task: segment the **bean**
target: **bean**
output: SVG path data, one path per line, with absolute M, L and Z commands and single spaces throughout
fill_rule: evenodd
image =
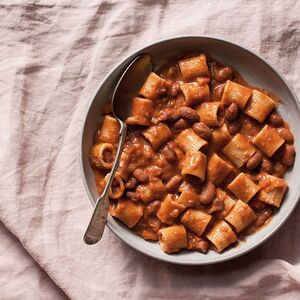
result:
M 166 188 L 169 193 L 173 193 L 177 192 L 183 180 L 183 177 L 180 175 L 176 175 L 170 179 L 166 184 Z
M 136 169 L 133 173 L 133 175 L 139 182 L 143 183 L 147 183 L 149 179 L 149 177 L 145 170 L 139 169 L 140 168 Z
M 284 146 L 282 155 L 281 160 L 282 164 L 286 166 L 287 167 L 289 167 L 293 165 L 295 157 L 295 149 L 294 145 L 290 145 L 286 144 Z
M 198 250 L 203 253 L 206 253 L 209 247 L 209 243 L 204 239 L 196 234 L 192 232 L 188 232 L 187 238 L 188 236 L 187 243 L 187 249 L 194 250 Z
M 222 67 L 216 67 L 214 71 L 214 76 L 217 81 L 222 82 L 226 82 L 224 81 L 228 80 L 232 79 L 233 73 L 233 68 L 229 66 L 224 66 Z
M 290 130 L 283 127 L 279 127 L 281 128 L 277 128 L 277 130 L 279 134 L 288 144 L 293 143 L 294 139 L 293 135 Z
M 177 157 L 176 152 L 169 146 L 167 146 L 162 150 L 164 155 L 169 163 L 173 163 L 177 161 Z
M 270 160 L 266 158 L 263 158 L 262 160 L 261 167 L 261 171 L 263 171 L 270 174 L 271 173 L 272 173 L 273 168 L 272 164 Z
M 160 111 L 157 118 L 159 122 L 170 122 L 178 120 L 180 116 L 179 115 L 178 111 L 174 110 L 176 109 L 167 108 L 165 109 Z
M 215 198 L 213 201 L 211 208 L 209 210 L 209 214 L 211 214 L 217 211 L 223 210 L 225 205 L 224 202 L 224 200 L 222 199 Z
M 140 195 L 140 194 L 136 192 L 132 192 L 128 191 L 127 193 L 126 191 L 126 196 L 131 200 L 137 202 L 141 200 Z
M 220 84 L 222 85 L 215 86 L 213 90 L 213 97 L 211 97 L 215 100 L 221 100 L 225 85 L 226 84 Z
M 225 119 L 229 121 L 231 121 L 235 120 L 238 116 L 239 109 L 237 104 L 236 103 L 232 103 L 232 105 L 231 103 L 227 109 L 226 108 L 225 115 Z
M 258 167 L 262 161 L 262 157 L 261 153 L 257 152 L 248 160 L 248 161 L 246 165 L 246 167 L 250 170 L 252 170 Z
M 147 206 L 146 210 L 147 209 L 148 216 L 149 215 L 155 215 L 159 208 L 161 204 L 161 202 L 157 200 L 156 200 L 152 202 Z
M 193 109 L 189 107 L 183 107 L 179 108 L 179 113 L 180 117 L 189 121 L 193 123 L 198 122 L 200 119 L 199 115 L 196 110 Z
M 174 129 L 181 130 L 186 129 L 190 127 L 191 127 L 190 121 L 189 123 L 187 120 L 186 120 L 182 118 L 180 119 L 174 123 Z
M 255 226 L 259 227 L 260 226 L 261 226 L 266 223 L 266 221 L 270 219 L 272 216 L 273 212 L 271 207 L 265 207 L 262 211 L 258 213 L 258 217 L 255 223 Z
M 268 122 L 271 123 L 269 124 L 275 127 L 279 127 L 284 125 L 284 122 L 280 115 L 276 113 L 272 113 L 268 118 Z
M 197 77 L 196 79 L 197 83 L 201 86 L 201 85 L 208 84 L 210 82 L 210 78 L 208 77 Z
M 129 190 L 133 189 L 137 186 L 138 182 L 134 177 L 130 178 L 125 184 L 125 188 Z
M 211 137 L 211 130 L 205 123 L 201 122 L 197 123 L 195 123 L 192 128 L 193 131 L 198 135 L 204 139 L 209 140 Z
M 209 182 L 205 187 L 200 195 L 200 202 L 203 204 L 208 204 L 212 202 L 216 196 L 216 190 L 215 185 Z
M 234 135 L 239 132 L 240 129 L 242 125 L 242 123 L 240 119 L 236 119 L 236 120 L 232 122 L 232 123 L 228 125 L 228 130 L 231 135 Z

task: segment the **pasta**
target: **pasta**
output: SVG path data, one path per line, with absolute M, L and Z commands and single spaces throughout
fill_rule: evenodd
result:
M 189 208 L 183 215 L 181 218 L 181 223 L 186 227 L 191 230 L 193 231 L 200 236 L 202 235 L 210 221 L 211 221 L 212 217 L 211 215 L 197 209 Z
M 177 137 L 176 140 L 181 147 L 187 152 L 188 151 L 195 151 L 200 150 L 203 146 L 207 145 L 207 141 L 203 139 L 196 134 L 194 133 L 192 129 L 185 129 L 187 130 L 183 130 Z
M 249 101 L 248 102 L 247 106 L 244 110 L 245 114 L 246 114 L 260 122 L 263 123 L 266 118 L 270 113 L 276 106 L 276 102 L 273 99 L 257 90 L 252 90 L 252 95 Z
M 160 95 L 164 94 L 166 91 L 166 83 L 164 79 L 163 79 L 153 72 L 151 72 L 147 78 L 144 84 L 138 93 L 146 98 L 154 100 Z
M 224 120 L 223 118 L 222 120 L 223 108 L 223 104 L 220 102 L 206 102 L 204 103 L 199 105 L 197 109 L 197 111 L 200 117 L 201 122 L 202 122 L 209 126 L 220 126 Z
M 97 141 L 101 143 L 110 143 L 115 144 L 113 143 L 118 143 L 119 139 L 119 134 L 120 126 L 117 120 L 109 115 L 106 115 L 103 119 L 101 128 L 97 133 Z
M 178 199 L 178 203 L 179 203 L 187 207 L 198 207 L 199 205 L 199 196 L 196 192 L 188 190 L 183 190 Z
M 116 205 L 112 206 L 111 211 L 112 216 L 117 218 L 124 223 L 130 228 L 131 228 L 136 225 L 143 215 L 143 207 L 140 205 L 130 200 L 120 199 L 119 199 Z
M 159 239 L 160 245 L 163 251 L 167 253 L 171 253 L 180 251 L 181 249 L 186 248 L 187 244 L 187 234 L 184 226 L 182 225 L 172 225 L 174 226 L 167 227 L 159 230 Z
M 217 150 L 222 148 L 226 145 L 231 141 L 231 136 L 228 130 L 228 128 L 226 124 L 224 123 L 221 127 L 214 129 L 212 133 L 212 147 Z
M 225 220 L 233 226 L 237 233 L 241 231 L 251 224 L 256 220 L 256 215 L 249 205 L 240 200 L 238 200 L 234 205 L 230 212 L 229 213 L 225 218 Z
M 194 78 L 198 76 L 209 76 L 209 72 L 206 60 L 206 56 L 204 55 L 200 55 L 198 56 L 197 56 L 185 59 L 178 62 L 180 70 L 182 75 L 185 80 L 189 80 Z
M 272 157 L 275 152 L 284 144 L 284 140 L 279 134 L 276 129 L 273 128 L 268 125 L 265 125 L 261 131 L 253 138 L 252 142 L 262 151 L 269 157 Z
M 118 199 L 122 197 L 123 195 L 125 190 L 125 186 L 123 181 L 121 177 L 117 172 L 114 176 L 113 181 L 111 187 L 109 191 L 109 197 L 112 199 Z M 107 181 L 108 179 L 109 174 L 107 174 L 104 180 Z
M 261 179 L 259 183 L 261 187 L 261 190 L 258 195 L 258 199 L 263 202 L 279 208 L 283 199 L 285 193 L 287 189 L 287 184 L 284 179 L 269 175 L 268 175 Z
M 192 175 L 196 177 L 197 177 L 203 181 L 205 180 L 206 170 L 207 158 L 202 152 L 198 151 L 190 151 L 186 153 L 186 157 L 183 163 L 183 166 L 181 174 L 184 175 Z
M 249 176 L 243 173 L 241 173 L 226 187 L 239 199 L 240 199 L 246 203 L 248 203 L 251 198 L 260 190 L 260 186 L 254 183 L 249 177 Z
M 116 153 L 116 149 L 115 148 L 112 144 L 108 143 L 101 143 L 93 146 L 91 150 L 91 155 L 93 159 L 94 163 L 97 168 L 104 169 L 108 169 L 108 170 L 112 168 L 114 159 Z
M 225 85 L 224 91 L 223 93 L 222 100 L 221 100 L 225 105 L 229 105 L 233 103 L 235 103 L 240 107 L 238 108 L 243 109 L 248 101 L 250 97 L 252 92 L 251 89 L 236 83 L 229 80 L 228 80 Z
M 223 148 L 223 152 L 230 160 L 235 166 L 239 168 L 245 164 L 255 152 L 255 148 L 254 147 L 248 140 L 245 136 L 240 134 L 236 134 L 229 144 L 228 144 Z
M 222 219 L 226 216 L 228 215 L 228 214 L 231 210 L 234 205 L 235 205 L 236 202 L 237 201 L 232 198 L 225 192 L 222 190 L 218 188 L 217 191 L 217 198 L 222 199 L 223 199 L 224 207 L 217 215 L 218 219 Z
M 207 232 L 206 236 L 212 243 L 216 248 L 216 249 L 219 253 L 229 246 L 237 241 L 237 237 L 236 235 L 231 228 L 224 220 L 219 220 L 221 221 L 216 222 L 212 228 Z
M 132 98 L 131 112 L 126 121 L 128 129 L 119 164 L 109 192 L 110 204 L 109 213 L 147 241 L 158 241 L 162 251 L 169 254 L 184 250 L 205 253 L 214 250 L 220 253 L 232 246 L 247 235 L 259 230 L 265 224 L 264 217 L 271 218 L 273 212 L 280 208 L 288 188 L 287 182 L 281 177 L 293 164 L 295 153 L 294 138 L 287 124 L 276 111 L 279 103 L 275 102 L 270 93 L 262 89 L 250 87 L 230 66 L 225 66 L 204 54 L 199 53 L 192 56 L 183 56 L 181 60 L 169 61 L 164 65 L 154 65 L 154 71 L 147 78 L 136 96 Z M 98 193 L 102 194 L 115 159 L 120 127 L 118 122 L 111 114 L 110 104 L 106 103 L 104 110 L 105 114 L 95 132 L 89 154 L 90 164 L 94 172 Z
M 198 83 L 193 82 L 191 83 L 182 83 L 180 87 L 183 94 L 184 94 L 185 99 L 185 103 L 188 107 L 189 106 L 193 105 L 202 101 L 206 101 L 210 99 L 210 92 L 208 84 L 203 85 L 199 85 Z
M 147 99 L 136 97 L 132 99 L 132 104 L 130 117 L 127 118 L 126 123 L 130 125 L 137 125 L 150 126 L 151 124 L 151 120 L 153 112 L 153 101 Z
M 163 223 L 171 225 L 173 224 L 180 214 L 182 212 L 185 210 L 185 206 L 179 203 L 174 198 L 171 194 L 168 194 L 162 202 L 157 212 L 157 216 Z
M 225 180 L 228 175 L 232 173 L 234 169 L 232 165 L 220 158 L 215 152 L 211 157 L 208 162 L 207 169 L 207 176 L 208 180 L 218 186 Z
M 172 135 L 172 133 L 168 126 L 166 124 L 162 123 L 159 124 L 154 126 L 152 126 L 150 127 L 142 133 L 147 140 L 151 143 L 152 147 L 156 150 L 160 147 L 170 139 Z

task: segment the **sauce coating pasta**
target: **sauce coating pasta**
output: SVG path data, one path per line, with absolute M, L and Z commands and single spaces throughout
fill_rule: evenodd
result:
M 276 97 L 266 90 L 250 86 L 231 66 L 224 65 L 204 54 L 183 56 L 156 68 L 156 72 L 151 73 L 132 102 L 132 111 L 127 120 L 128 132 L 118 168 L 110 193 L 110 213 L 146 240 L 159 241 L 163 252 L 174 253 L 183 249 L 205 253 L 210 250 L 221 252 L 235 244 L 247 234 L 252 234 L 271 220 L 272 216 L 280 207 L 288 187 L 282 175 L 293 165 L 295 154 L 294 139 L 288 125 L 281 117 L 276 110 L 280 103 Z M 90 160 L 99 194 L 103 192 L 107 176 L 112 165 L 118 144 L 118 124 L 109 112 L 109 105 L 106 105 L 105 115 L 96 130 L 90 156 Z

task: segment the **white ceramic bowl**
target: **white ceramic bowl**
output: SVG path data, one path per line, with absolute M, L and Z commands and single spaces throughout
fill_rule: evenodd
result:
M 101 109 L 105 101 L 111 97 L 114 87 L 127 64 L 139 53 L 144 52 L 150 53 L 155 63 L 160 62 L 165 58 L 183 52 L 201 52 L 209 54 L 219 61 L 233 66 L 252 85 L 265 88 L 276 94 L 282 101 L 279 111 L 284 119 L 288 121 L 295 138 L 296 151 L 300 151 L 300 107 L 296 96 L 283 77 L 268 63 L 257 55 L 234 43 L 216 38 L 203 36 L 184 36 L 161 41 L 150 45 L 136 52 L 120 63 L 106 76 L 88 109 L 83 126 L 80 155 L 82 176 L 87 193 L 93 205 L 98 196 L 92 170 L 89 163 L 88 155 L 94 131 L 99 120 Z M 148 242 L 137 235 L 120 222 L 108 215 L 107 225 L 119 238 L 132 247 L 145 254 L 161 260 L 177 264 L 192 265 L 198 265 L 222 262 L 239 256 L 252 250 L 271 237 L 287 219 L 297 204 L 300 193 L 299 175 L 300 165 L 300 155 L 298 154 L 292 169 L 285 175 L 289 188 L 282 205 L 269 224 L 258 232 L 247 237 L 245 242 L 241 242 L 236 246 L 220 254 L 210 250 L 206 255 L 197 252 L 183 251 L 177 254 L 168 255 L 162 252 L 158 243 Z

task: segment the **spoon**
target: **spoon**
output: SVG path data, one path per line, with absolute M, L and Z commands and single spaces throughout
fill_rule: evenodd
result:
M 128 66 L 120 78 L 114 90 L 112 98 L 112 111 L 120 126 L 119 137 L 119 143 L 113 166 L 109 175 L 109 177 L 103 192 L 101 196 L 97 200 L 94 209 L 94 211 L 84 236 L 85 243 L 91 245 L 97 243 L 102 237 L 106 223 L 109 205 L 109 191 L 116 171 L 118 167 L 123 145 L 126 137 L 127 127 L 125 121 L 129 114 L 127 109 L 130 105 L 132 98 L 137 95 L 140 88 L 152 70 L 152 65 L 151 58 L 149 54 L 144 53 L 137 56 Z

